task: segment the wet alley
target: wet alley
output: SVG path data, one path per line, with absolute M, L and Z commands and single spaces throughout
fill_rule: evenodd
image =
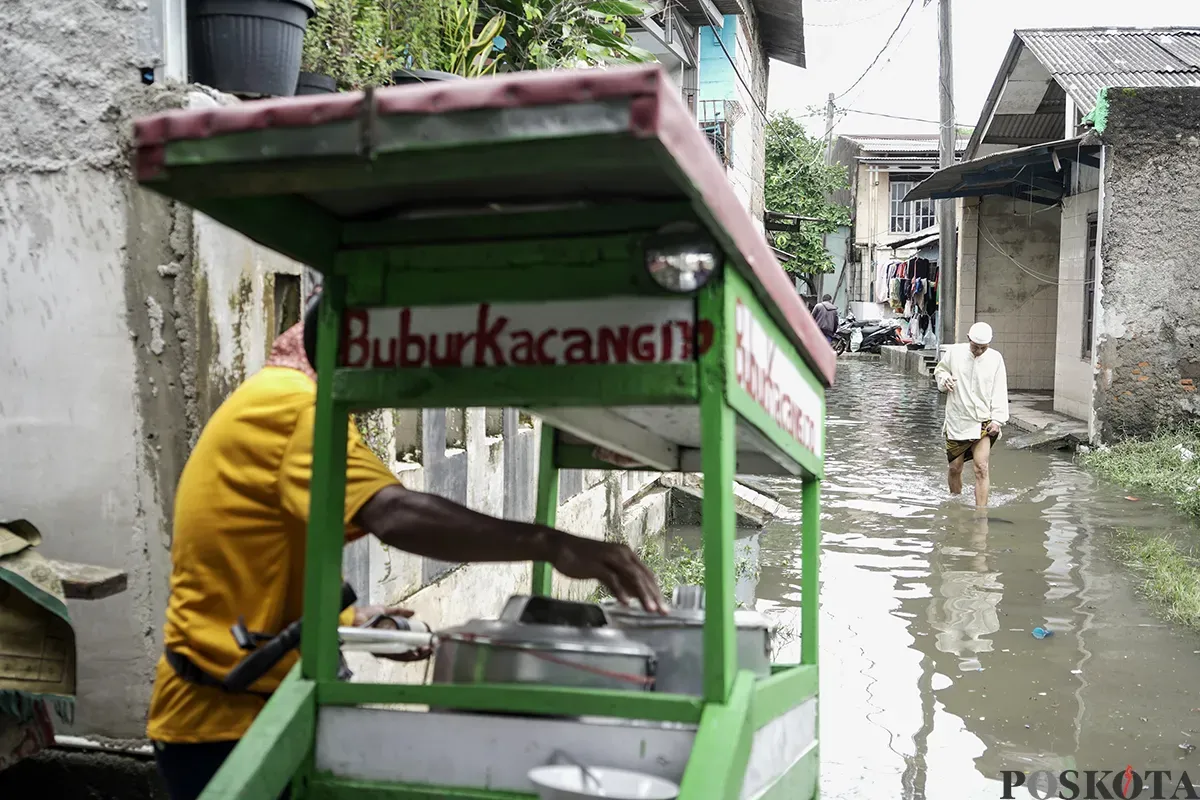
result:
M 1166 506 L 1145 500 L 1132 503 L 1119 488 L 1102 485 L 1064 455 L 998 449 L 993 459 L 993 507 L 987 520 L 974 520 L 972 492 L 955 499 L 946 491 L 939 396 L 926 383 L 869 361 L 844 361 L 829 399 L 828 462 L 823 501 L 821 746 L 823 798 L 999 798 L 1001 771 L 1163 769 L 1200 776 L 1200 759 L 1191 744 L 1200 744 L 1200 636 L 1163 622 L 1135 592 L 1136 579 L 1111 559 L 1108 533 L 1119 527 L 1171 528 L 1185 524 Z M 760 609 L 778 617 L 784 628 L 778 661 L 798 661 L 799 643 L 786 641 L 790 619 L 798 621 L 800 536 L 797 520 L 778 520 L 754 537 L 760 570 L 755 591 Z M 798 509 L 800 487 L 782 481 L 772 484 L 783 502 Z M 1040 625 L 1054 634 L 1039 640 L 1030 632 Z

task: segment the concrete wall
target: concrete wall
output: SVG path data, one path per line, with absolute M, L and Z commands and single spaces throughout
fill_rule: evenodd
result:
M 1200 379 L 1200 280 L 1195 273 L 1200 250 L 1200 227 L 1196 223 L 1200 200 L 1200 88 L 1140 89 L 1108 89 L 1101 222 L 1101 276 L 1096 413 L 1097 433 L 1105 440 L 1128 434 L 1148 434 L 1161 425 L 1194 420 L 1200 409 L 1196 386 Z
M 1054 400 L 1055 411 L 1086 421 L 1091 413 L 1093 383 L 1093 358 L 1083 358 L 1083 348 L 1088 216 L 1098 210 L 1099 191 L 1093 190 L 1065 198 L 1063 202 L 1059 272 Z
M 993 346 L 1005 356 L 1010 390 L 1050 391 L 1054 388 L 1057 321 L 1060 214 L 1058 209 L 1006 198 L 987 197 L 964 202 L 960 230 L 960 259 L 958 297 L 958 341 L 966 341 L 966 332 L 975 321 L 989 322 L 995 332 Z

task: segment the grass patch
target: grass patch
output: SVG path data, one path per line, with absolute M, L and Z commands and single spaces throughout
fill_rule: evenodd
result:
M 1184 552 L 1169 538 L 1134 529 L 1123 528 L 1113 534 L 1113 542 L 1119 557 L 1143 579 L 1141 590 L 1169 620 L 1200 630 L 1200 562 L 1190 553 Z
M 668 543 L 665 537 L 649 536 L 636 554 L 657 577 L 664 597 L 669 601 L 676 587 L 683 585 L 703 585 L 705 572 L 703 546 L 694 550 L 677 538 Z M 735 568 L 735 577 L 739 580 L 756 575 L 756 567 L 749 558 L 738 558 Z M 600 585 L 592 595 L 593 602 L 598 602 L 611 596 L 604 587 Z
M 1146 490 L 1171 498 L 1182 511 L 1193 516 L 1200 516 L 1200 426 L 1162 433 L 1152 438 L 1143 440 L 1127 440 L 1110 447 L 1103 447 L 1080 456 L 1080 463 L 1107 479 L 1127 487 Z

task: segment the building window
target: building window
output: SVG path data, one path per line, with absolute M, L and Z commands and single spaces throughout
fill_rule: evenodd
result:
M 301 297 L 301 276 L 289 273 L 274 273 L 274 305 L 275 335 L 278 336 L 300 321 L 302 304 Z
M 1083 283 L 1083 323 L 1081 356 L 1085 360 L 1091 360 L 1094 340 L 1094 329 L 1096 266 L 1098 235 L 1098 218 L 1096 213 L 1088 215 L 1087 226 L 1087 237 L 1084 278 Z
M 935 224 L 936 219 L 934 201 L 926 199 L 908 202 L 902 201 L 906 194 L 916 187 L 919 181 L 902 179 L 890 181 L 890 216 L 889 233 L 916 233 Z

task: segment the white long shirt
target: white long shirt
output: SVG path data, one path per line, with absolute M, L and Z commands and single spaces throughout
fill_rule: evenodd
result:
M 951 441 L 973 441 L 980 438 L 982 423 L 989 421 L 1002 425 L 1009 421 L 1009 412 L 1006 369 L 1002 354 L 990 348 L 977 358 L 970 353 L 970 344 L 963 343 L 946 346 L 934 373 L 939 390 L 945 391 L 947 379 L 954 377 L 955 389 L 948 394 L 943 432 Z

